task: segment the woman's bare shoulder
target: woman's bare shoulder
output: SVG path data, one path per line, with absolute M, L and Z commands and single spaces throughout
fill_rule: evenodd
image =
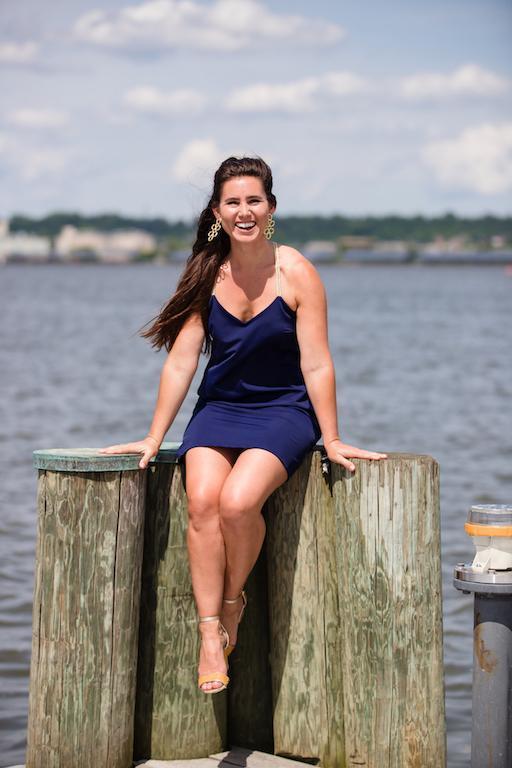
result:
M 279 245 L 280 263 L 285 280 L 287 284 L 296 297 L 299 304 L 301 295 L 305 290 L 314 291 L 322 291 L 323 285 L 317 270 L 313 264 L 297 249 L 286 245 Z

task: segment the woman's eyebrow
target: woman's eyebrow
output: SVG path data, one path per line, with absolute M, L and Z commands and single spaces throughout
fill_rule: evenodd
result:
M 249 195 L 248 194 L 247 199 L 255 199 L 259 200 L 263 199 L 261 195 L 255 194 L 253 195 Z M 231 197 L 226 198 L 225 202 L 237 201 L 241 198 L 231 196 Z

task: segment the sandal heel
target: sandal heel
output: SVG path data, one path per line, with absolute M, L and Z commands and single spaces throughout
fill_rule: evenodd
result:
M 201 691 L 206 694 L 214 694 L 226 689 L 230 679 L 228 675 L 219 671 L 212 672 L 198 675 L 198 686 Z M 220 615 L 200 617 L 198 623 L 202 623 L 217 620 L 219 623 L 219 634 L 222 635 L 222 640 L 225 659 L 226 657 L 226 651 L 229 641 L 229 637 L 227 632 L 220 620 Z M 207 682 L 219 682 L 223 684 L 215 688 L 211 688 L 206 690 L 201 687 Z
M 243 588 L 241 592 L 237 597 L 233 599 L 229 599 L 223 598 L 223 602 L 228 604 L 232 604 L 237 603 L 241 596 L 242 598 L 242 606 L 239 615 L 237 624 L 239 625 L 242 619 L 245 609 L 247 605 L 247 597 L 246 593 Z M 231 653 L 232 653 L 235 648 L 235 644 L 230 644 L 228 636 L 228 642 L 224 650 L 224 653 L 226 660 Z

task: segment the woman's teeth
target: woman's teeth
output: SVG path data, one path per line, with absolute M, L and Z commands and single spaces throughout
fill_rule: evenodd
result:
M 235 225 L 239 228 L 246 230 L 252 229 L 255 225 L 255 222 L 252 222 L 248 223 L 238 223 Z

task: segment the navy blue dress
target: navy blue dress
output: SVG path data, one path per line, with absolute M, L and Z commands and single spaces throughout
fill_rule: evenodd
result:
M 183 441 L 177 452 L 178 460 L 182 461 L 187 450 L 199 446 L 229 447 L 242 449 L 257 448 L 268 450 L 280 459 L 290 477 L 321 436 L 321 431 L 307 391 L 300 367 L 300 353 L 296 332 L 296 314 L 280 295 L 279 251 L 274 246 L 277 296 L 267 307 L 246 322 L 240 320 L 224 308 L 213 293 L 210 298 L 208 328 L 212 341 L 212 352 L 197 393 L 198 399 L 183 436 Z

